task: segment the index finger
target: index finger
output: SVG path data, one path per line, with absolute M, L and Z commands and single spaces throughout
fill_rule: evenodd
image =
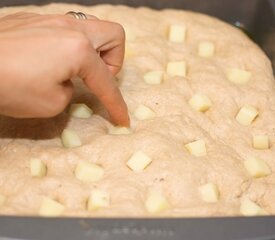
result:
M 129 127 L 130 123 L 127 106 L 118 88 L 114 77 L 102 59 L 98 55 L 94 49 L 90 49 L 92 50 L 86 52 L 86 57 L 82 60 L 84 61 L 81 68 L 80 72 L 80 76 L 84 81 L 87 86 L 98 98 L 107 110 L 113 123 L 120 126 L 125 126 Z

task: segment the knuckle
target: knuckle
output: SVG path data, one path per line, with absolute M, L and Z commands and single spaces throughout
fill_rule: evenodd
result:
M 74 32 L 74 34 L 72 38 L 73 38 L 73 40 L 71 44 L 73 45 L 73 50 L 78 51 L 82 51 L 86 50 L 90 47 L 90 43 L 89 39 L 85 36 L 86 35 L 80 32 Z
M 10 14 L 3 17 L 3 19 L 11 19 L 18 18 L 27 17 L 31 16 L 31 14 L 26 12 L 21 11 L 19 12 Z
M 76 42 L 76 46 L 77 50 L 82 51 L 86 51 L 90 49 L 91 48 L 91 44 L 89 40 L 84 34 L 80 33 L 77 37 Z
M 72 24 L 72 19 L 69 18 L 65 16 L 55 16 L 51 18 L 46 21 L 50 21 L 52 25 L 56 26 L 57 27 L 67 28 L 71 26 L 72 26 L 73 22 Z
M 122 25 L 118 23 L 112 23 L 114 24 L 113 27 L 114 28 L 116 33 L 119 38 L 120 39 L 124 40 L 125 38 L 125 31 Z
M 58 108 L 59 112 L 63 111 L 70 101 L 72 96 L 72 91 L 71 91 L 65 90 L 67 91 L 61 91 L 63 92 L 59 94 L 59 96 L 58 103 L 59 101 Z
M 72 92 L 66 91 L 68 92 L 62 91 L 63 92 L 59 93 L 57 97 L 51 103 L 47 112 L 48 116 L 51 117 L 55 116 L 62 112 L 66 107 L 70 101 L 72 96 Z
M 71 53 L 75 58 L 76 59 L 82 60 L 85 56 L 86 57 L 88 52 L 90 52 L 91 48 L 91 44 L 89 40 L 84 34 L 79 32 L 75 32 L 75 36 L 73 37 L 73 41 L 70 41 L 69 46 Z
M 59 41 L 62 41 L 60 51 L 62 54 L 62 58 L 65 58 L 65 63 L 68 65 L 66 65 L 70 71 L 70 76 L 68 77 L 74 76 L 79 73 L 83 65 L 87 60 L 89 56 L 93 49 L 91 44 L 88 38 L 84 33 L 76 31 L 68 30 L 64 31 L 63 31 Z
M 47 111 L 43 112 L 45 113 L 43 117 L 53 117 L 59 114 L 62 110 L 60 112 L 60 108 L 57 107 L 56 103 L 53 103 L 52 105 L 48 107 Z

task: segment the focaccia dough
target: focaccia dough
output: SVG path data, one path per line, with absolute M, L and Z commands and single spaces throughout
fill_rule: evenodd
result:
M 66 111 L 55 118 L 39 120 L 20 120 L 4 117 L 0 117 L 0 193 L 7 197 L 0 210 L 0 214 L 13 215 L 37 215 L 43 198 L 48 197 L 57 201 L 66 207 L 63 216 L 129 216 L 133 217 L 150 216 L 145 207 L 145 203 L 149 192 L 157 192 L 164 196 L 170 206 L 157 216 L 220 216 L 239 215 L 241 199 L 245 197 L 258 204 L 270 214 L 275 214 L 275 125 L 275 82 L 270 62 L 260 48 L 239 30 L 215 18 L 192 12 L 176 10 L 166 10 L 158 11 L 143 7 L 136 9 L 124 6 L 101 5 L 89 7 L 61 4 L 52 4 L 41 7 L 32 6 L 5 8 L 0 9 L 0 16 L 20 11 L 48 14 L 57 13 L 63 14 L 72 10 L 91 14 L 103 19 L 118 22 L 124 26 L 128 40 L 126 44 L 127 54 L 122 71 L 118 74 L 119 86 L 130 111 L 132 134 L 117 135 L 107 134 L 111 125 L 103 108 L 93 95 L 88 91 L 81 81 L 77 81 L 75 94 L 72 102 L 85 103 L 95 112 L 90 119 L 71 118 Z M 77 163 L 83 161 L 95 163 L 104 167 L 104 178 L 94 183 L 82 182 L 75 177 L 74 173 Z M 273 172 L 266 177 L 252 178 L 245 169 L 244 162 L 249 157 L 257 157 L 263 159 Z M 110 193 L 110 206 L 93 211 L 87 211 L 87 200 L 94 188 Z M 133 154 L 139 151 L 146 153 L 153 161 L 141 172 L 135 172 L 128 168 L 126 163 Z M 258 109 L 259 115 L 250 126 L 241 126 L 235 118 L 241 107 L 251 105 Z M 59 136 L 65 127 L 74 130 L 82 140 L 83 146 L 69 149 L 63 147 Z M 219 200 L 213 204 L 202 201 L 198 188 L 208 183 L 213 183 L 219 189 Z M 245 69 L 251 73 L 251 78 L 245 85 L 237 85 L 227 79 L 226 72 L 231 68 Z M 189 99 L 198 93 L 208 96 L 211 101 L 211 106 L 205 113 L 193 110 L 188 103 Z M 183 24 L 186 28 L 186 37 L 184 43 L 169 42 L 167 35 L 170 24 Z M 186 77 L 168 76 L 165 72 L 168 61 L 185 61 L 187 69 Z M 47 165 L 47 177 L 35 178 L 30 175 L 30 161 L 33 157 L 40 159 Z M 200 139 L 204 140 L 207 152 L 206 156 L 197 157 L 189 153 L 183 145 Z M 209 41 L 215 44 L 215 54 L 211 57 L 200 57 L 197 52 L 198 44 L 202 41 Z M 153 119 L 141 120 L 136 119 L 133 113 L 141 103 L 154 111 L 156 115 Z M 150 85 L 143 81 L 143 75 L 150 71 L 164 71 L 162 84 Z M 262 150 L 254 149 L 252 143 L 253 135 L 269 135 L 270 149 Z

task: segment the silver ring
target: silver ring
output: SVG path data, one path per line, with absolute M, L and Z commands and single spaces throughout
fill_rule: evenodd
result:
M 71 15 L 75 18 L 79 20 L 83 20 L 87 19 L 87 18 L 86 14 L 85 14 L 81 12 L 78 12 L 70 11 L 65 14 L 66 15 Z

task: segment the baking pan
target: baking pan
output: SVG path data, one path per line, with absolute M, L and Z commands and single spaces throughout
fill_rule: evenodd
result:
M 0 216 L 0 240 L 24 240 L 29 239 L 36 240 L 64 240 L 68 239 L 79 240 L 130 240 L 134 239 L 145 240 L 160 240 L 165 239 L 180 240 L 275 240 L 275 216 L 259 217 L 234 217 L 190 218 L 137 219 L 131 218 L 98 218 L 94 219 L 80 218 L 48 218 L 30 217 Z M 89 5 L 103 3 L 120 4 L 124 4 L 136 7 L 141 6 L 148 6 L 156 9 L 169 8 L 187 9 L 208 14 L 219 18 L 241 28 L 257 43 L 261 46 L 271 60 L 274 68 L 275 66 L 275 0 L 191 0 L 111 0 L 107 1 L 103 0 L 64 0 L 61 2 Z M 30 4 L 44 5 L 53 1 L 47 0 L 36 1 L 26 0 L 1 0 L 0 7 Z

